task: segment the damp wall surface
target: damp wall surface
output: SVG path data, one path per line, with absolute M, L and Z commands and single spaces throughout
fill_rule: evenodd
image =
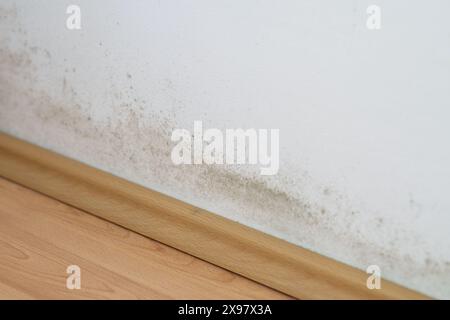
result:
M 347 0 L 337 1 L 134 1 L 18 1 L 0 0 L 0 130 L 278 237 L 364 270 L 370 265 L 379 265 L 383 277 L 438 298 L 450 298 L 450 147 L 450 26 L 448 1 L 376 1 L 381 10 L 381 30 L 368 30 L 366 9 L 372 2 Z M 260 176 L 258 165 L 174 165 L 169 157 L 175 143 L 169 140 L 173 129 L 182 128 L 193 131 L 194 120 L 202 120 L 204 128 L 274 128 L 280 130 L 280 169 L 276 176 Z M 66 8 L 73 3 L 81 7 L 81 30 L 68 30 Z

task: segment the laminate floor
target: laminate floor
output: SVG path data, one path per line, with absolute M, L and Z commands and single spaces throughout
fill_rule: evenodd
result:
M 289 299 L 289 297 L 272 289 L 150 239 L 143 236 L 4 179 L 0 178 L 0 299 Z M 80 270 L 80 289 L 68 289 L 67 278 L 76 276 L 67 273 L 68 266 L 78 266 Z

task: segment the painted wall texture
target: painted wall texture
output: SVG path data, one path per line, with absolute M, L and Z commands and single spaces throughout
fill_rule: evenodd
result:
M 0 0 L 0 130 L 289 241 L 364 270 L 371 264 L 380 266 L 383 277 L 438 298 L 450 298 L 450 147 L 450 26 L 448 1 L 375 1 L 381 9 L 381 30 L 368 30 L 366 8 L 373 3 L 365 0 L 275 1 L 132 1 L 20 1 Z M 280 128 L 280 169 L 276 176 L 260 176 L 258 165 L 174 165 L 169 157 L 175 143 L 169 139 L 174 128 L 193 130 L 194 120 L 202 120 L 205 128 Z M 72 3 L 81 7 L 81 30 L 66 29 L 66 9 Z

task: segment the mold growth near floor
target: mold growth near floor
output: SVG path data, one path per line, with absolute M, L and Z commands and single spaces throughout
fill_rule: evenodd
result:
M 74 75 L 81 72 L 77 66 L 68 64 L 63 67 L 54 62 L 54 54 L 47 49 L 31 42 L 18 20 L 16 9 L 0 9 L 2 20 L 0 24 L 2 41 L 0 47 L 0 126 L 1 130 L 140 184 L 175 197 L 312 250 L 363 269 L 375 262 L 383 269 L 383 275 L 406 286 L 440 297 L 450 296 L 448 275 L 450 271 L 450 262 L 431 251 L 432 247 L 422 235 L 411 234 L 407 228 L 384 216 L 367 216 L 344 194 L 329 185 L 321 185 L 306 171 L 302 171 L 287 159 L 280 159 L 284 162 L 277 177 L 259 176 L 259 170 L 248 166 L 210 165 L 187 165 L 175 166 L 169 157 L 174 144 L 170 139 L 173 129 L 185 126 L 183 119 L 189 112 L 189 108 L 176 103 L 167 108 L 160 108 L 155 101 L 150 101 L 137 90 L 133 75 L 129 72 L 122 74 L 120 82 L 117 75 L 112 76 L 101 94 L 105 104 L 99 106 L 86 99 L 86 95 L 81 91 L 86 84 L 75 82 Z M 49 69 L 60 69 L 58 87 L 47 88 L 44 81 Z M 171 81 L 162 79 L 162 86 L 171 91 Z M 379 241 L 373 241 L 373 233 L 381 235 Z M 127 87 L 118 85 L 124 81 L 128 83 Z M 100 107 L 104 109 L 103 114 L 97 113 Z

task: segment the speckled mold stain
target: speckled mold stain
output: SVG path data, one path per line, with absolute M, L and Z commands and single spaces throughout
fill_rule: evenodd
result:
M 26 32 L 20 27 L 15 9 L 0 8 L 1 23 L 0 66 L 0 130 L 4 131 L 158 191 L 166 193 L 241 223 L 246 224 L 310 249 L 363 269 L 375 261 L 381 266 L 386 276 L 405 285 L 438 295 L 449 295 L 450 282 L 441 282 L 450 272 L 450 262 L 435 259 L 431 256 L 424 260 L 419 260 L 400 251 L 395 241 L 421 241 L 417 239 L 407 240 L 407 231 L 400 226 L 389 226 L 381 216 L 367 222 L 379 229 L 380 235 L 388 228 L 397 234 L 391 245 L 383 246 L 371 242 L 355 223 L 363 214 L 353 208 L 348 199 L 330 186 L 315 186 L 320 197 L 313 200 L 305 190 L 315 183 L 307 172 L 293 172 L 288 168 L 281 170 L 279 175 L 272 177 L 263 177 L 248 168 L 225 165 L 186 165 L 176 166 L 171 162 L 170 154 L 174 143 L 169 139 L 174 128 L 179 128 L 180 119 L 186 111 L 174 108 L 164 111 L 153 108 L 141 97 L 133 84 L 134 77 L 130 72 L 123 75 L 129 82 L 128 88 L 117 88 L 112 78 L 108 91 L 110 102 L 108 116 L 101 118 L 94 116 L 94 108 L 89 101 L 82 101 L 69 75 L 77 72 L 75 66 L 67 65 L 61 80 L 61 90 L 63 94 L 57 95 L 47 92 L 37 85 L 37 71 L 52 63 L 51 52 L 27 42 Z

